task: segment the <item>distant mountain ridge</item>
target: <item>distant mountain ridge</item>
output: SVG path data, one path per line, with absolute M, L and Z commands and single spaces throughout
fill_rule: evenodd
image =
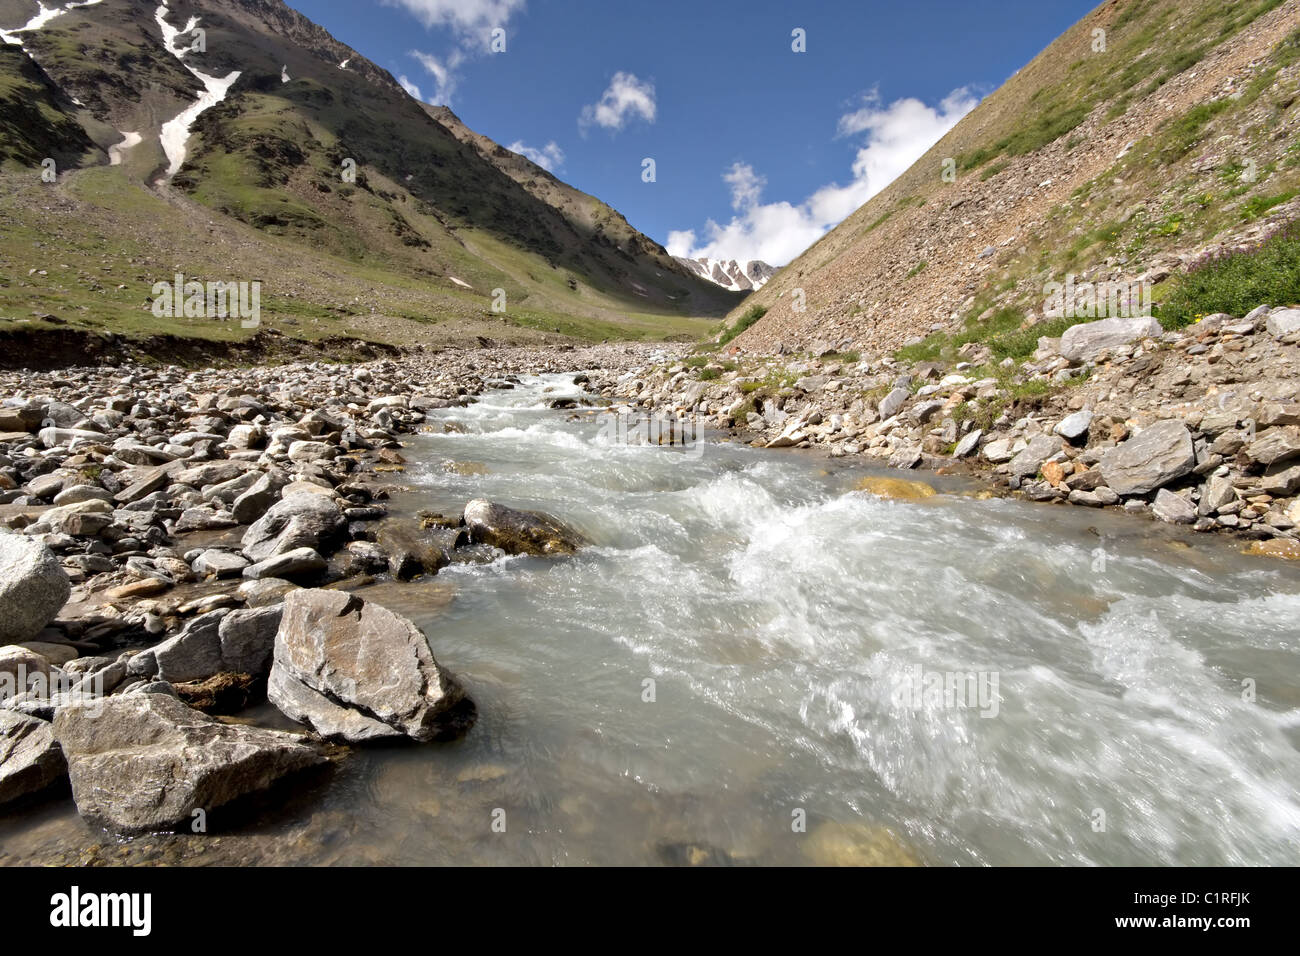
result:
M 729 290 L 747 292 L 759 289 L 776 273 L 777 269 L 760 260 L 719 260 L 706 257 L 695 258 L 675 257 L 678 262 L 694 273 L 713 283 Z

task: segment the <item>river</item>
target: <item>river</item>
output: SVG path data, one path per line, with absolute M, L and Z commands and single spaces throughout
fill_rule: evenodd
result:
M 923 500 L 887 500 L 851 490 L 864 473 L 860 465 L 715 441 L 682 449 L 618 443 L 598 412 L 551 410 L 552 398 L 582 395 L 569 376 L 542 376 L 434 415 L 429 432 L 413 438 L 396 510 L 459 510 L 473 496 L 546 511 L 576 525 L 593 544 L 571 559 L 512 558 L 447 568 L 428 581 L 380 585 L 359 592 L 412 617 L 478 704 L 479 721 L 461 742 L 355 751 L 329 779 L 289 798 L 268 815 L 221 835 L 110 840 L 80 822 L 69 799 L 0 824 L 4 862 L 101 859 L 119 862 L 487 864 L 882 863 L 1030 865 L 1295 864 L 1300 835 L 1300 650 L 1300 575 L 1292 565 L 1239 554 L 1239 544 L 1115 514 L 975 496 L 963 482 L 928 477 L 942 493 Z M 266 704 L 252 716 L 281 728 L 288 724 Z

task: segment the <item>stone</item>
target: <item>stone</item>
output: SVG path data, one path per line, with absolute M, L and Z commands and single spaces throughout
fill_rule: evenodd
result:
M 1300 465 L 1292 465 L 1287 467 L 1274 466 L 1266 470 L 1264 475 L 1260 480 L 1261 489 L 1266 493 L 1274 496 L 1285 497 L 1300 491 Z
M 1071 414 L 1057 424 L 1053 430 L 1058 435 L 1073 443 L 1077 443 L 1081 439 L 1086 437 L 1093 418 L 1093 413 L 1086 409 Z
M 1197 519 L 1197 510 L 1186 497 L 1182 496 L 1161 488 L 1157 493 L 1152 505 L 1152 513 L 1161 520 L 1171 523 L 1190 524 Z
M 956 443 L 953 453 L 954 458 L 964 458 L 973 454 L 978 448 L 983 433 L 981 429 L 974 429 Z
M 0 709 L 0 806 L 20 798 L 40 792 L 65 779 L 66 764 L 49 722 L 9 711 Z
M 578 532 L 547 515 L 517 510 L 482 499 L 474 499 L 466 504 L 463 517 L 473 543 L 484 543 L 500 548 L 510 554 L 547 555 L 572 555 L 587 541 Z
M 1271 466 L 1290 461 L 1300 456 L 1300 429 L 1292 427 L 1269 428 L 1259 433 L 1257 439 L 1245 447 L 1245 453 L 1250 460 L 1256 463 Z
M 222 620 L 230 611 L 224 608 L 211 611 L 191 619 L 179 633 L 137 656 L 152 654 L 157 665 L 154 675 L 163 680 L 170 682 L 201 680 L 223 670 L 219 631 Z
M 288 476 L 281 472 L 273 470 L 261 476 L 251 487 L 236 498 L 231 507 L 231 514 L 239 524 L 252 523 L 260 518 L 279 500 L 281 491 L 289 482 Z
M 237 593 L 249 608 L 265 607 L 281 603 L 285 594 L 301 586 L 280 578 L 266 577 L 266 578 L 245 580 L 237 589 Z
M 1008 467 L 1012 475 L 1023 477 L 1031 476 L 1038 473 L 1044 461 L 1061 450 L 1060 440 L 1049 436 L 1040 434 L 1031 439 L 1026 447 L 1011 460 Z
M 285 596 L 283 616 L 275 641 L 268 697 L 286 716 L 310 726 L 324 738 L 357 741 L 406 737 L 423 742 L 448 735 L 449 728 L 462 729 L 453 719 L 464 712 L 467 699 L 459 683 L 435 660 L 425 636 L 412 622 L 381 606 L 345 592 L 318 589 L 294 591 Z
M 282 499 L 268 509 L 265 514 L 247 529 L 241 541 L 243 554 L 253 562 L 261 562 L 273 556 L 305 548 L 320 552 L 338 541 L 346 526 L 346 520 L 332 500 L 313 494 L 297 494 Z
M 128 834 L 173 830 L 191 825 L 195 809 L 208 814 L 238 798 L 264 789 L 284 777 L 325 763 L 319 749 L 295 734 L 219 722 L 165 693 L 136 693 L 57 709 L 52 730 L 66 757 L 74 800 L 80 814 L 91 823 Z
M 283 604 L 275 604 L 262 607 L 233 610 L 221 620 L 219 630 L 221 671 L 248 674 L 256 677 L 268 675 L 270 671 L 276 636 L 283 614 Z
M 1231 478 L 1226 476 L 1210 477 L 1202 488 L 1200 499 L 1197 510 L 1199 514 L 1205 516 L 1212 515 L 1238 497 Z
M 899 411 L 910 396 L 910 391 L 905 388 L 895 388 L 882 399 L 877 407 L 881 419 L 888 419 Z
M 329 562 L 312 548 L 303 547 L 282 554 L 278 554 L 246 567 L 241 574 L 248 579 L 268 578 L 278 578 L 312 574 L 325 570 Z
M 1300 331 L 1300 309 L 1280 309 L 1269 313 L 1266 322 L 1265 328 L 1273 336 L 1280 339 Z
M 1148 317 L 1133 318 L 1112 318 L 1075 325 L 1066 330 L 1061 338 L 1060 355 L 1074 362 L 1088 361 L 1102 351 L 1121 347 L 1143 338 L 1159 338 L 1164 331 L 1156 318 Z
M 855 490 L 867 492 L 879 498 L 902 500 L 922 500 L 936 495 L 935 488 L 923 482 L 899 478 L 880 476 L 866 476 L 857 482 Z
M 984 447 L 983 452 L 986 459 L 992 463 L 997 464 L 1008 462 L 1015 456 L 1014 448 L 1014 440 L 1010 438 L 1000 438 L 990 442 Z
M 1196 468 L 1196 458 L 1190 432 L 1181 421 L 1165 420 L 1151 425 L 1119 445 L 1109 449 L 1104 453 L 1098 466 L 1108 487 L 1122 496 L 1145 495 L 1168 483 L 1191 473 Z
M 219 578 L 238 577 L 250 562 L 241 555 L 235 552 L 212 549 L 203 552 L 192 563 L 192 569 L 197 574 Z
M 43 544 L 24 535 L 0 531 L 0 644 L 19 642 L 33 638 L 58 614 L 70 596 L 71 584 L 67 574 L 54 554 Z
M 444 546 L 434 535 L 410 522 L 399 519 L 390 519 L 383 522 L 376 533 L 376 542 L 386 555 L 388 568 L 396 580 L 408 580 L 420 574 L 435 574 L 450 562 L 450 548 Z

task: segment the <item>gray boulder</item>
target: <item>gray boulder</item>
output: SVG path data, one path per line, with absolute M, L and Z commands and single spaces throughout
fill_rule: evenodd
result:
M 580 534 L 550 516 L 514 509 L 482 499 L 473 499 L 466 504 L 463 517 L 473 543 L 484 543 L 500 548 L 510 554 L 547 555 L 571 555 L 587 542 Z
M 1266 330 L 1275 337 L 1282 338 L 1300 331 L 1300 309 L 1283 309 L 1270 312 L 1266 321 Z
M 1124 442 L 1104 452 L 1098 467 L 1108 487 L 1120 495 L 1144 495 L 1192 472 L 1197 464 L 1190 432 L 1181 421 L 1166 420 L 1152 424 Z
M 881 419 L 888 419 L 897 413 L 909 398 L 911 393 L 908 389 L 899 387 L 894 389 L 883 398 L 877 407 Z
M 111 697 L 94 703 L 98 714 L 81 705 L 59 708 L 54 717 L 53 732 L 67 760 L 74 800 L 81 815 L 93 823 L 128 834 L 174 829 L 191 824 L 195 809 L 207 813 L 245 795 L 264 789 L 282 777 L 322 764 L 325 759 L 314 745 L 293 734 L 219 722 L 164 693 L 141 693 Z
M 1197 519 L 1197 510 L 1186 497 L 1174 493 L 1162 488 L 1157 493 L 1152 505 L 1152 513 L 1161 520 L 1171 523 L 1190 524 Z
M 294 591 L 285 596 L 284 612 L 275 641 L 268 697 L 289 718 L 307 724 L 323 737 L 355 742 L 398 737 L 427 741 L 449 735 L 468 704 L 461 686 L 434 658 L 425 635 L 407 619 L 355 595 L 337 591 L 316 589 Z
M 1300 456 L 1300 429 L 1293 427 L 1274 427 L 1261 432 L 1256 440 L 1245 448 L 1246 455 L 1254 462 L 1268 466 L 1272 466 L 1287 462 Z
M 1054 432 L 1072 443 L 1076 442 L 1087 435 L 1093 418 L 1093 413 L 1086 409 L 1074 413 L 1066 417 L 1055 426 Z
M 251 561 L 261 562 L 271 557 L 304 548 L 325 552 L 340 538 L 346 526 L 346 520 L 331 498 L 319 495 L 304 493 L 287 496 L 275 504 L 245 532 L 241 542 L 243 552 Z
M 1010 461 L 1008 467 L 1011 474 L 1020 477 L 1036 475 L 1044 462 L 1061 450 L 1060 440 L 1051 436 L 1040 434 L 1031 439 L 1026 447 Z
M 242 571 L 242 576 L 247 579 L 295 577 L 301 575 L 314 575 L 328 568 L 328 561 L 313 549 L 308 547 L 303 547 L 269 557 L 264 560 L 248 566 Z
M 13 643 L 30 639 L 43 629 L 60 611 L 70 595 L 71 587 L 68 576 L 54 554 L 38 541 L 21 534 L 0 532 L 0 644 Z
M 1164 331 L 1156 318 L 1148 317 L 1133 318 L 1113 318 L 1074 325 L 1065 331 L 1061 339 L 1060 355 L 1074 362 L 1088 361 L 1102 351 L 1128 345 L 1143 338 L 1159 338 Z
M 245 491 L 235 498 L 231 508 L 232 514 L 236 521 L 242 524 L 254 522 L 260 518 L 278 501 L 281 491 L 289 480 L 287 475 L 277 470 L 271 470 L 259 478 Z
M 66 772 L 66 764 L 49 722 L 0 709 L 0 805 L 40 791 L 62 780 Z
M 219 630 L 221 669 L 226 672 L 247 674 L 258 677 L 267 675 L 270 671 L 276 637 L 283 614 L 283 604 L 277 604 L 264 607 L 233 610 L 221 620 Z
M 974 429 L 965 436 L 957 443 L 952 456 L 958 458 L 964 458 L 974 453 L 978 448 L 983 433 L 981 429 Z

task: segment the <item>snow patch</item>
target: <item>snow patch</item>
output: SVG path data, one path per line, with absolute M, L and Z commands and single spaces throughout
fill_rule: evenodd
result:
M 191 126 L 201 113 L 222 101 L 235 81 L 240 77 L 242 71 L 233 71 L 222 79 L 202 73 L 185 63 L 184 58 L 189 50 L 176 47 L 176 37 L 191 32 L 199 23 L 199 17 L 191 17 L 182 31 L 166 23 L 168 8 L 165 1 L 156 9 L 155 18 L 161 30 L 165 47 L 203 84 L 205 90 L 192 105 L 162 126 L 160 134 L 161 143 L 169 164 L 166 174 L 169 178 L 179 171 L 185 159 Z
M 340 70 L 345 69 L 350 61 L 351 57 L 345 59 L 337 65 Z
M 123 140 L 108 147 L 110 165 L 115 166 L 121 164 L 124 152 L 141 142 L 143 136 L 138 132 L 123 132 Z
M 471 285 L 454 276 L 446 276 L 449 280 L 458 285 L 468 289 L 472 289 Z
M 287 69 L 287 65 L 282 65 L 281 80 L 282 84 L 285 84 L 289 82 L 291 78 L 289 74 Z
M 76 8 L 99 4 L 103 0 L 82 0 L 82 2 L 72 2 L 63 7 L 47 7 L 38 0 L 38 13 L 24 25 L 10 31 L 0 30 L 0 40 L 8 44 L 23 46 L 21 41 L 16 35 L 20 33 L 34 31 L 41 28 L 52 20 Z

